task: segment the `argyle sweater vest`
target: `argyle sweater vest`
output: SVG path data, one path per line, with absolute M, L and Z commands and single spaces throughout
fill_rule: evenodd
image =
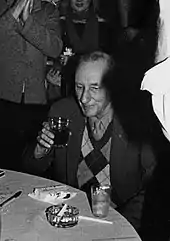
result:
M 91 185 L 96 184 L 110 184 L 110 163 L 109 165 L 110 157 L 110 152 L 112 136 L 113 120 L 108 126 L 103 136 L 100 140 L 96 141 L 93 136 L 89 125 L 87 124 L 84 131 L 82 144 L 80 161 L 79 163 L 77 175 L 78 183 L 80 189 L 86 192 L 88 197 L 90 197 L 90 193 Z

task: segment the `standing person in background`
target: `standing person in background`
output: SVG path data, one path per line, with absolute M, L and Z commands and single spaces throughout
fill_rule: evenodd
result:
M 142 221 L 142 228 L 141 232 L 143 241 L 148 241 L 152 240 L 157 241 L 163 240 L 168 241 L 170 236 L 170 210 L 169 206 L 170 202 L 170 190 L 169 186 L 170 180 L 170 114 L 170 0 L 159 0 L 158 2 L 160 11 L 159 12 L 159 17 L 157 23 L 158 31 L 157 48 L 155 52 L 155 57 L 154 66 L 146 72 L 142 82 L 141 89 L 150 94 L 151 103 L 160 126 L 159 129 L 159 136 L 154 129 L 154 144 L 158 163 L 155 169 L 152 181 L 147 190 Z
M 141 82 L 144 74 L 153 64 L 154 58 L 154 54 L 156 49 L 157 21 L 158 16 L 159 8 L 158 4 L 156 0 L 120 0 L 115 0 L 117 3 L 117 11 L 119 12 L 119 16 L 121 28 L 120 27 L 117 47 L 117 51 L 116 56 L 117 60 L 125 71 L 131 74 L 131 79 L 130 83 L 127 83 L 127 88 L 130 84 L 130 89 L 135 91 L 133 92 L 139 91 Z
M 111 28 L 108 22 L 104 19 L 99 17 L 96 12 L 96 6 L 93 0 L 69 0 L 65 15 L 61 16 L 61 20 L 63 47 L 63 51 L 67 48 L 71 49 L 73 53 L 77 56 L 88 53 L 92 51 L 100 50 L 107 53 L 111 53 L 112 39 L 112 33 Z M 69 66 L 67 66 L 65 71 L 63 67 L 63 95 L 66 96 L 69 94 L 71 88 L 70 85 L 71 80 L 69 76 Z M 72 71 L 70 68 L 70 72 Z M 72 64 L 69 65 L 72 66 Z
M 0 138 L 1 160 L 0 164 L 2 168 L 6 168 L 20 170 L 20 164 L 22 151 L 26 142 L 29 141 L 33 134 L 38 132 L 39 125 L 47 114 L 45 79 L 45 74 L 46 56 L 50 56 L 55 58 L 60 54 L 62 47 L 62 42 L 60 36 L 60 32 L 58 10 L 50 3 L 39 0 L 6 0 L 1 0 L 0 7 L 0 93 L 0 111 L 1 115 L 0 120 Z
M 111 45 L 111 40 L 109 35 L 110 34 L 108 23 L 103 19 L 98 17 L 92 0 L 69 0 L 69 4 L 67 8 L 66 16 L 61 17 L 62 35 L 63 42 L 64 46 L 72 49 L 74 53 L 79 54 L 84 54 L 92 51 L 99 50 L 103 51 L 108 52 L 110 47 L 109 40 Z

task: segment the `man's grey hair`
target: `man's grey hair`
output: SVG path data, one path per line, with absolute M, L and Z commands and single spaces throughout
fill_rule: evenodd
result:
M 96 52 L 89 53 L 82 56 L 81 57 L 79 60 L 78 67 L 77 65 L 77 69 L 76 73 L 84 64 L 92 62 L 104 61 L 106 64 L 105 70 L 104 70 L 102 78 L 101 84 L 106 90 L 111 97 L 112 93 L 113 86 L 112 86 L 114 81 L 113 81 L 116 70 L 116 65 L 114 59 L 108 54 L 101 51 L 94 51 Z
M 113 59 L 109 54 L 99 51 L 94 51 L 96 52 L 89 53 L 82 56 L 79 61 L 78 68 L 76 69 L 79 69 L 84 63 L 93 62 L 99 61 L 101 60 L 106 62 L 106 71 L 111 69 L 114 68 L 115 64 L 115 63 Z

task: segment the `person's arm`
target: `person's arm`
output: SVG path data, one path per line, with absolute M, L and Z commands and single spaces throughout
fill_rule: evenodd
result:
M 50 166 L 53 160 L 54 156 L 53 157 L 53 152 L 52 150 L 47 154 L 43 156 L 40 158 L 36 158 L 34 154 L 37 147 L 37 142 L 36 142 L 26 148 L 22 156 L 22 161 L 23 159 L 22 165 L 22 169 L 24 172 L 36 175 L 40 175 L 44 173 Z
M 42 131 L 40 132 L 37 138 L 37 142 L 34 143 L 30 146 L 26 148 L 23 154 L 23 169 L 24 171 L 32 174 L 36 174 L 36 175 L 44 173 L 48 168 L 51 164 L 52 160 L 53 162 L 54 157 L 53 150 L 54 152 L 53 145 L 53 140 L 54 136 L 50 131 L 49 124 L 45 122 L 43 125 Z
M 60 32 L 59 17 L 58 10 L 54 6 L 49 3 L 47 4 L 46 2 L 46 6 L 43 8 L 44 14 L 44 21 L 42 22 L 38 21 L 35 19 L 34 14 L 30 14 L 20 32 L 26 40 L 42 52 L 44 55 L 49 56 L 55 58 L 59 55 L 62 49 L 62 41 L 60 37 Z
M 0 4 L 0 37 L 1 35 L 0 41 L 3 45 L 7 42 L 8 38 L 12 38 L 14 36 L 19 35 L 26 40 L 35 47 L 44 53 L 45 55 L 55 57 L 60 53 L 62 46 L 62 42 L 60 38 L 60 33 L 58 13 L 57 9 L 54 8 L 52 4 L 48 4 L 48 6 L 44 7 L 42 11 L 43 17 L 41 23 L 39 23 L 34 19 L 33 14 L 34 16 L 32 7 L 34 0 L 17 0 L 14 5 L 5 3 L 1 6 Z
M 19 16 L 24 6 L 24 5 L 20 4 L 20 8 L 18 10 L 17 6 L 19 6 L 16 4 L 12 7 L 8 6 L 6 2 L 6 7 L 4 4 L 4 10 L 1 9 L 0 22 L 0 36 L 1 36 L 0 40 L 1 42 L 5 42 L 4 37 L 6 40 L 6 36 L 16 35 L 16 32 L 21 28 L 21 24 L 19 20 Z M 21 1 L 23 2 L 25 0 Z

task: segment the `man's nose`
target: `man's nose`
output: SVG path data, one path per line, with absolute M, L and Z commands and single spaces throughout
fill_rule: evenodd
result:
M 82 94 L 81 98 L 81 102 L 84 104 L 88 103 L 91 99 L 91 98 L 90 94 L 88 90 L 85 90 Z

